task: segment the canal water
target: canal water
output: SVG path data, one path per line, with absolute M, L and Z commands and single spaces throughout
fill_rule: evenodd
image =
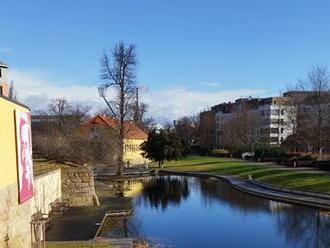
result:
M 128 229 L 132 236 L 141 238 L 149 241 L 153 247 L 248 247 L 259 248 L 304 247 L 330 247 L 330 217 L 327 212 L 323 212 L 317 209 L 283 203 L 249 195 L 233 189 L 228 183 L 214 179 L 203 179 L 190 177 L 172 176 L 157 176 L 146 179 L 126 182 L 125 188 L 128 194 L 133 197 L 134 207 L 133 214 L 128 221 Z

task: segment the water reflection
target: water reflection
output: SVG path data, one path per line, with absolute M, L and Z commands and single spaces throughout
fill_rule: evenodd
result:
M 305 208 L 301 206 L 293 205 L 290 210 L 285 209 L 277 213 L 277 229 L 279 234 L 285 235 L 287 241 L 293 243 L 301 242 L 301 247 L 330 247 L 330 223 L 329 216 L 323 214 L 318 210 L 313 209 L 309 208 Z
M 156 176 L 138 182 L 144 186 L 139 188 L 134 197 L 135 204 L 133 217 L 129 221 L 129 228 L 135 236 L 141 236 L 161 242 L 164 248 L 169 243 L 175 247 L 277 247 L 318 247 L 323 248 L 330 247 L 330 217 L 317 209 L 283 203 L 253 196 L 235 190 L 225 182 L 219 180 L 203 179 L 175 176 Z M 126 185 L 134 185 L 134 182 Z
M 189 196 L 189 192 L 188 181 L 186 177 L 178 177 L 162 176 L 154 177 L 149 180 L 144 186 L 142 193 L 142 197 L 139 199 L 143 200 L 144 204 L 150 205 L 153 208 L 165 210 L 169 204 L 179 205 L 181 201 Z
M 256 212 L 263 211 L 268 212 L 270 211 L 269 204 L 269 200 L 254 197 L 248 194 L 238 191 L 234 191 L 231 186 L 227 183 L 216 179 L 214 180 L 206 179 L 208 180 L 202 179 L 197 179 L 197 183 L 199 184 L 202 198 L 205 202 L 205 204 L 213 204 L 215 201 L 220 203 L 229 205 L 231 208 L 236 209 L 243 212 L 247 212 L 256 211 Z

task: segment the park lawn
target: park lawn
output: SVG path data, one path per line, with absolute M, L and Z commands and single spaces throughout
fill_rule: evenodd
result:
M 235 159 L 225 158 L 194 156 L 190 156 L 178 161 L 166 161 L 164 164 L 164 169 L 182 172 L 203 172 L 228 175 L 234 175 L 246 179 L 250 175 L 255 179 L 261 182 L 276 186 L 313 192 L 324 193 L 330 194 L 330 174 L 326 173 L 319 173 L 311 171 L 303 171 L 281 168 L 274 165 L 264 165 Z M 157 168 L 158 167 L 156 163 L 152 163 L 151 167 Z

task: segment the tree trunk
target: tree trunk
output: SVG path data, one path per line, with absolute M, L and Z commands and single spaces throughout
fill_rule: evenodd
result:
M 119 155 L 118 160 L 117 175 L 120 176 L 123 174 L 123 167 L 124 145 L 124 123 L 124 119 L 125 109 L 124 111 L 125 103 L 125 99 L 124 84 L 122 81 L 120 89 L 120 109 L 119 128 Z

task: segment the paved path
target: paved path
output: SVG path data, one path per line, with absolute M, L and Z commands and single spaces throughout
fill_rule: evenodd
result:
M 274 187 L 263 184 L 257 183 L 253 181 L 239 179 L 237 176 L 228 176 L 220 175 L 209 173 L 181 172 L 172 171 L 166 170 L 162 170 L 161 173 L 167 173 L 171 174 L 193 176 L 202 177 L 217 178 L 222 179 L 229 182 L 234 188 L 247 193 L 255 195 L 289 203 L 300 204 L 323 209 L 330 211 L 330 195 L 324 194 L 320 194 L 308 193 L 301 191 L 299 191 L 284 189 L 278 187 Z
M 69 209 L 67 213 L 60 217 L 53 220 L 46 233 L 46 240 L 51 241 L 67 241 L 88 240 L 93 239 L 96 232 L 103 218 L 108 211 L 115 210 L 121 210 L 127 208 L 132 205 L 131 200 L 127 198 L 120 199 L 116 197 L 100 197 L 101 206 L 78 207 L 74 207 Z

